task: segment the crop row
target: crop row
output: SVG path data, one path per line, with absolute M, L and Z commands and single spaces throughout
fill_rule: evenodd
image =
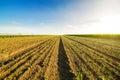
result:
M 49 60 L 50 56 L 51 56 L 51 52 L 50 51 L 54 49 L 54 46 L 56 39 L 51 39 L 49 40 L 48 40 L 30 49 L 15 55 L 14 55 L 11 57 L 5 60 L 0 63 L 1 64 L 0 71 L 1 75 L 0 73 L 0 79 L 8 80 L 8 79 L 12 80 L 16 80 L 21 79 L 19 80 L 24 80 L 24 74 L 25 75 L 28 75 L 29 76 L 30 75 L 26 73 L 29 73 L 30 70 L 31 74 L 33 70 L 34 71 L 33 67 L 36 68 L 35 66 L 39 66 L 37 70 L 40 71 L 39 69 L 41 68 L 42 70 L 46 70 L 40 67 L 42 67 L 48 64 Z M 41 61 L 43 64 L 43 61 L 45 65 L 42 64 L 41 66 Z M 49 57 L 47 57 L 48 55 Z M 44 71 L 43 72 L 44 74 Z M 28 76 L 25 76 L 26 77 Z
M 104 78 L 109 79 L 111 80 L 120 78 L 120 69 L 118 65 L 119 65 L 119 60 L 118 62 L 114 62 L 117 60 L 113 57 L 109 57 L 111 56 L 106 55 L 106 53 L 102 53 L 102 52 L 97 50 L 90 46 L 91 47 L 87 46 L 90 44 L 86 43 L 88 44 L 84 43 L 86 42 L 82 43 L 78 41 L 80 40 L 72 37 L 63 37 L 64 41 L 64 45 L 66 46 L 66 51 L 69 51 L 68 54 L 69 52 L 68 56 L 70 57 L 71 61 L 71 62 L 73 65 L 77 65 L 76 67 L 80 69 L 80 73 L 84 74 L 85 73 L 86 76 L 90 79 L 102 79 Z M 77 59 L 78 57 L 78 61 L 76 61 Z M 92 77 L 90 76 L 93 75 Z M 75 69 L 74 67 L 73 69 Z M 83 72 L 81 72 L 82 70 Z M 74 57 L 75 56 L 77 57 Z

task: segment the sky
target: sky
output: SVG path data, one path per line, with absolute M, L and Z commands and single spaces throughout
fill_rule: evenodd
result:
M 110 34 L 108 33 L 115 34 L 120 34 L 120 0 L 0 0 L 0 34 L 95 34 L 104 34 L 102 33 Z

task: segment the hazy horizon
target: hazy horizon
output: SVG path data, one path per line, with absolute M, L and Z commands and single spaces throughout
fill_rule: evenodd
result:
M 74 0 L 0 0 L 0 34 L 120 34 L 120 1 L 118 0 Z

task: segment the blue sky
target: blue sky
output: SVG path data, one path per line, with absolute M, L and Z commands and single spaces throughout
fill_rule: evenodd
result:
M 59 15 L 57 15 L 57 11 L 59 8 L 63 8 L 72 1 L 68 0 L 1 0 L 0 3 L 0 20 L 1 24 L 6 25 L 7 23 L 8 22 L 12 20 L 13 21 L 21 22 L 22 23 L 28 25 L 28 24 L 32 25 L 37 24 L 41 22 L 47 23 L 51 23 L 55 21 L 56 21 L 56 20 Z M 32 22 L 34 24 L 29 24 Z
M 103 0 L 99 1 L 93 0 L 0 0 L 0 33 L 17 34 L 21 33 L 24 34 L 78 34 L 97 33 L 119 33 L 120 31 L 119 26 L 120 26 L 119 22 L 120 18 L 120 7 L 119 5 L 120 1 L 118 0 Z M 104 31 L 103 29 L 104 27 Z M 109 27 L 109 31 L 108 29 Z

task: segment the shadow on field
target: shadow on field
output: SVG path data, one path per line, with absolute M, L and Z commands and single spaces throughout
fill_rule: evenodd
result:
M 60 79 L 61 80 L 73 80 L 74 76 L 74 74 L 70 72 L 70 68 L 68 59 L 63 45 L 61 38 L 60 39 L 59 45 L 58 58 L 58 68 Z

